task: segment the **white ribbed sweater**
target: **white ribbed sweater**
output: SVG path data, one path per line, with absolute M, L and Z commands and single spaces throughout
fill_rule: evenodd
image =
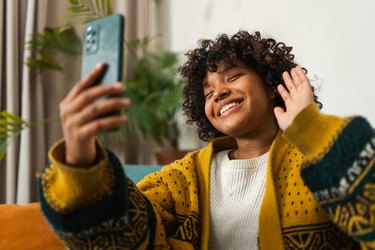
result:
M 232 249 L 258 249 L 258 241 L 259 213 L 265 188 L 268 153 L 252 159 L 240 160 L 230 160 L 228 154 L 231 150 L 218 152 L 211 163 L 210 184 L 210 218 L 211 224 L 209 249 L 219 250 L 223 249 L 227 250 Z

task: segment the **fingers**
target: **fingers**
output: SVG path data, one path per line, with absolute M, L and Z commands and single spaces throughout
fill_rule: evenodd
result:
M 278 125 L 281 130 L 285 131 L 286 128 L 290 125 L 291 121 L 291 119 L 289 119 L 288 114 L 283 108 L 279 107 L 275 107 L 274 109 L 274 113 L 277 120 Z
M 79 128 L 76 134 L 77 135 L 82 138 L 88 138 L 94 136 L 99 133 L 102 132 L 107 131 L 118 128 L 122 125 L 127 122 L 127 117 L 123 115 L 119 116 L 110 116 L 99 119 L 94 120 L 84 125 Z M 81 138 L 77 138 L 78 140 Z
M 285 110 L 283 108 L 279 107 L 275 107 L 274 109 L 274 113 L 276 117 L 277 120 L 279 120 L 282 116 L 283 115 L 285 114 Z
M 119 112 L 130 107 L 130 101 L 129 99 L 117 98 L 109 98 L 109 99 L 102 101 L 94 103 L 83 108 L 82 112 L 77 113 L 71 118 L 71 122 L 75 124 L 75 126 L 80 126 L 91 121 L 103 116 L 104 115 L 118 111 Z
M 73 99 L 77 96 L 85 89 L 92 85 L 99 76 L 104 73 L 105 68 L 105 64 L 103 63 L 98 63 L 91 73 L 86 76 L 75 85 L 71 90 L 64 100 L 69 101 Z
M 91 138 L 95 137 L 97 133 L 98 133 L 118 128 L 127 122 L 128 118 L 124 115 L 117 115 L 103 116 L 103 115 L 117 111 L 120 111 L 131 106 L 130 99 L 116 98 L 109 98 L 109 99 L 94 103 L 82 108 L 83 109 L 79 112 L 74 113 L 66 117 L 63 121 L 63 127 L 66 138 L 74 138 L 74 141 L 80 142 L 89 140 Z
M 291 69 L 291 76 L 293 80 L 294 85 L 297 87 L 299 87 L 301 85 L 301 81 L 299 73 L 299 69 L 300 70 L 302 69 L 298 66 L 294 67 L 296 68 Z
M 123 86 L 120 82 L 116 84 L 106 85 L 99 85 L 86 90 L 81 92 L 81 94 L 74 99 L 68 101 L 64 100 L 60 105 L 60 116 L 63 118 L 73 113 L 78 112 L 91 103 L 92 103 L 99 98 L 105 96 L 113 96 L 121 94 L 123 90 Z
M 60 104 L 60 114 L 66 146 L 66 151 L 65 156 L 68 163 L 72 165 L 90 165 L 94 160 L 96 156 L 95 136 L 98 133 L 118 128 L 124 124 L 127 120 L 126 115 L 117 115 L 103 116 L 106 114 L 117 112 L 130 107 L 130 100 L 118 97 L 112 97 L 97 101 L 96 100 L 104 96 L 119 96 L 123 91 L 123 87 L 122 83 L 103 85 L 99 85 L 93 86 L 98 78 L 104 73 L 105 65 L 100 62 L 92 72 L 76 84 Z
M 296 85 L 294 81 L 294 77 L 293 80 L 291 76 L 288 72 L 285 71 L 282 76 L 286 86 L 289 92 L 294 92 L 296 88 Z M 292 76 L 294 73 L 294 69 L 292 69 L 291 72 Z
M 80 138 L 82 139 L 77 141 L 86 141 L 94 137 L 96 133 L 120 127 L 127 119 L 125 116 L 117 115 L 102 117 L 107 114 L 117 112 L 130 107 L 130 100 L 114 96 L 120 96 L 122 93 L 124 88 L 122 83 L 100 85 L 92 86 L 95 81 L 104 71 L 104 64 L 98 64 L 97 66 L 89 75 L 79 82 L 76 85 L 69 93 L 65 99 L 60 104 L 60 115 L 65 138 Z M 103 100 L 97 101 L 96 100 L 104 96 L 113 96 Z
M 298 65 L 295 68 L 291 69 L 290 75 L 288 72 L 284 72 L 282 76 L 287 87 L 289 92 L 292 92 L 302 86 L 310 85 L 310 82 L 307 77 L 305 73 L 302 68 Z
M 283 85 L 279 84 L 277 87 L 277 89 L 280 95 L 286 104 L 287 103 L 288 103 L 291 98 L 291 96 L 289 92 L 287 91 Z
M 292 71 L 293 71 L 293 78 L 296 83 L 297 87 L 309 85 L 310 87 L 310 82 L 302 68 L 300 66 L 296 66 Z
M 285 104 L 285 110 L 279 107 L 275 107 L 274 112 L 278 123 L 280 128 L 284 131 L 292 122 L 297 115 L 306 107 L 313 102 L 313 94 L 311 90 L 310 82 L 307 77 L 305 73 L 301 67 L 297 66 L 291 70 L 290 75 L 288 72 L 284 72 L 282 76 L 286 85 L 284 86 L 281 84 L 276 87 L 278 91 Z
M 291 70 L 292 76 L 296 86 L 298 87 L 302 87 L 311 86 L 310 81 L 307 76 L 303 69 L 298 65 L 299 66 L 297 66 Z

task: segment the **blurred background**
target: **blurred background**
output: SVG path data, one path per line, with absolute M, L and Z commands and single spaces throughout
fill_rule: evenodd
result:
M 101 137 L 102 143 L 114 150 L 124 163 L 149 165 L 159 164 L 155 153 L 162 148 L 185 150 L 194 150 L 205 145 L 196 137 L 193 126 L 188 126 L 178 107 L 181 103 L 178 91 L 183 83 L 175 74 L 175 69 L 185 61 L 184 54 L 197 45 L 198 40 L 205 38 L 215 39 L 219 33 L 233 34 L 239 30 L 260 31 L 265 37 L 272 37 L 293 47 L 296 62 L 305 67 L 323 105 L 323 112 L 342 116 L 362 115 L 375 125 L 374 100 L 375 86 L 373 82 L 375 78 L 374 62 L 375 52 L 372 45 L 375 38 L 375 2 L 371 0 L 333 0 L 329 1 L 287 0 L 282 1 L 272 0 L 255 1 L 251 0 L 117 0 L 110 1 L 67 0 L 0 0 L 0 111 L 6 111 L 26 121 L 24 130 L 8 145 L 7 153 L 0 163 L 0 203 L 27 203 L 36 200 L 36 177 L 47 162 L 47 153 L 52 144 L 63 137 L 58 119 L 58 104 L 80 77 L 80 56 L 79 40 L 82 35 L 82 24 L 86 19 L 81 16 L 97 17 L 113 12 L 121 13 L 126 17 L 125 38 L 125 84 L 130 87 L 128 94 L 135 99 L 134 124 L 119 133 Z M 59 49 L 52 48 L 55 42 L 60 43 Z M 160 113 L 167 113 L 169 116 L 153 116 Z M 63 32 L 69 25 L 72 32 Z M 29 124 L 39 121 L 38 125 Z M 157 86 L 164 86 L 161 91 Z

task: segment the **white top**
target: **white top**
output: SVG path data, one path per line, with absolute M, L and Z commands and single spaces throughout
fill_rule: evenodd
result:
M 210 183 L 210 226 L 211 226 L 209 247 L 214 250 L 247 249 L 258 249 L 259 214 L 265 187 L 268 153 L 252 159 L 238 160 L 230 160 L 228 155 L 231 150 L 225 150 L 217 153 L 214 157 L 211 164 Z

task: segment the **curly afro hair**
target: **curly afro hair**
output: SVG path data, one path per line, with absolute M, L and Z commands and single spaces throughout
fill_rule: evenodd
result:
M 199 41 L 199 47 L 186 53 L 188 58 L 187 62 L 180 67 L 179 71 L 181 75 L 186 81 L 186 85 L 184 86 L 183 93 L 185 99 L 182 108 L 185 114 L 188 118 L 187 123 L 191 125 L 195 123 L 199 138 L 204 141 L 208 141 L 224 135 L 213 126 L 205 115 L 205 100 L 203 90 L 203 81 L 207 72 L 216 72 L 219 63 L 223 63 L 229 67 L 241 62 L 258 73 L 266 86 L 275 94 L 275 106 L 279 106 L 285 109 L 285 104 L 277 90 L 279 84 L 286 86 L 282 78 L 282 73 L 286 71 L 288 72 L 297 65 L 294 61 L 294 56 L 291 52 L 292 48 L 281 42 L 277 42 L 271 38 L 262 38 L 260 32 L 256 32 L 251 34 L 246 31 L 240 31 L 230 37 L 226 34 L 219 35 L 216 40 L 211 40 L 207 39 Z M 321 109 L 322 105 L 318 100 L 317 96 L 314 93 L 314 100 Z

